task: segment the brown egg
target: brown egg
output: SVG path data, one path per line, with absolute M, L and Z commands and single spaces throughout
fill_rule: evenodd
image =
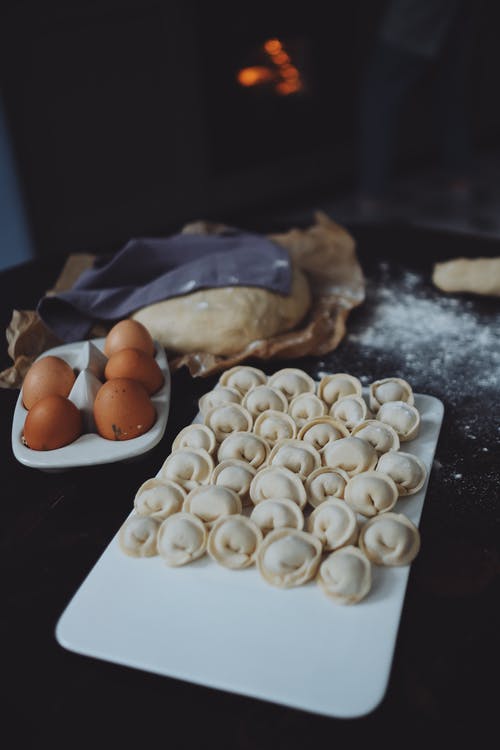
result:
M 32 363 L 25 377 L 22 388 L 22 397 L 23 403 L 26 409 L 30 410 L 38 400 L 49 395 L 59 395 L 67 398 L 76 379 L 76 376 L 73 370 L 67 362 L 56 356 L 48 355 Z
M 60 395 L 48 395 L 38 400 L 28 413 L 24 425 L 23 438 L 26 445 L 30 448 L 36 450 L 52 450 L 65 446 L 77 439 L 82 433 L 83 425 L 81 412 L 72 401 Z
M 145 387 L 139 381 L 128 378 L 115 378 L 103 384 L 97 393 L 93 411 L 98 433 L 103 437 L 110 440 L 125 440 L 137 437 L 148 431 L 156 421 L 156 411 Z
M 155 349 L 154 342 L 147 328 L 141 323 L 132 319 L 123 319 L 112 327 L 106 336 L 104 348 L 104 352 L 108 358 L 115 352 L 127 348 L 134 348 L 139 349 L 154 357 Z
M 132 348 L 128 348 L 117 351 L 109 358 L 105 368 L 105 376 L 106 380 L 122 377 L 136 380 L 142 383 L 150 395 L 154 393 L 160 389 L 164 382 L 164 376 L 156 360 L 150 355 L 141 350 Z

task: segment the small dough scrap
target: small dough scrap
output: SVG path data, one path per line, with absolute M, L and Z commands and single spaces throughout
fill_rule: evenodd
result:
M 176 567 L 187 564 L 197 559 L 205 554 L 208 534 L 204 524 L 195 514 L 180 512 L 168 517 L 161 525 L 158 532 L 157 546 L 159 554 L 168 566 Z
M 303 441 L 295 439 L 287 439 L 278 442 L 273 447 L 269 456 L 268 462 L 270 466 L 283 466 L 298 474 L 300 478 L 304 480 L 313 471 L 321 466 L 321 455 L 312 445 Z
M 283 392 L 289 402 L 301 393 L 315 393 L 316 389 L 316 384 L 312 377 L 302 370 L 298 368 L 283 368 L 269 377 L 268 384 L 273 387 Z
M 421 459 L 413 454 L 400 451 L 390 451 L 380 457 L 376 467 L 376 471 L 382 471 L 393 479 L 396 484 L 400 496 L 409 496 L 414 494 L 422 488 L 427 476 L 427 471 L 425 465 Z
M 193 423 L 183 428 L 176 437 L 172 445 L 172 451 L 184 448 L 193 448 L 206 450 L 210 455 L 215 451 L 217 442 L 214 432 L 206 425 L 197 423 Z
M 157 547 L 157 536 L 160 525 L 159 521 L 149 516 L 140 516 L 136 514 L 132 514 L 126 520 L 120 529 L 118 537 L 119 545 L 122 551 L 129 556 L 140 558 L 154 556 L 158 554 Z
M 242 401 L 242 406 L 248 410 L 254 419 L 261 413 L 270 409 L 285 412 L 288 407 L 288 401 L 282 392 L 265 384 L 261 384 L 253 387 L 247 392 Z
M 188 494 L 183 504 L 183 512 L 194 514 L 209 526 L 221 517 L 236 514 L 240 514 L 242 510 L 242 503 L 238 494 L 229 488 L 217 485 L 210 484 L 197 487 Z
M 204 415 L 214 407 L 229 403 L 241 403 L 241 393 L 234 388 L 227 386 L 216 386 L 216 387 L 202 396 L 198 402 L 199 409 L 203 417 Z
M 310 515 L 307 520 L 306 529 L 320 540 L 325 551 L 333 551 L 338 548 L 356 543 L 359 531 L 356 513 L 351 508 L 343 499 L 333 498 L 321 503 Z
M 373 471 L 366 471 L 350 478 L 345 489 L 345 501 L 353 510 L 365 516 L 370 517 L 392 510 L 397 502 L 399 495 L 397 487 L 391 477 L 381 472 Z
M 405 442 L 414 439 L 418 435 L 421 421 L 420 414 L 416 407 L 403 401 L 391 401 L 381 405 L 377 415 L 377 419 L 391 426 L 397 432 L 400 442 Z
M 420 534 L 417 527 L 404 514 L 391 512 L 373 517 L 362 526 L 359 538 L 359 546 L 371 561 L 378 565 L 396 566 L 409 564 L 418 554 L 420 547 Z
M 207 550 L 210 557 L 223 566 L 233 570 L 246 568 L 254 563 L 256 554 L 263 537 L 261 529 L 249 518 L 240 514 L 218 518 L 212 527 L 209 533 L 207 545 Z
M 339 604 L 348 605 L 358 603 L 369 593 L 372 583 L 371 564 L 365 554 L 357 547 L 350 545 L 339 549 L 328 556 L 321 564 L 316 581 L 325 594 Z
M 175 482 L 168 480 L 162 480 L 155 478 L 150 478 L 143 483 L 137 491 L 134 500 L 134 505 L 136 513 L 141 516 L 148 516 L 161 522 L 170 515 L 181 510 L 186 494 L 183 488 Z
M 461 292 L 493 296 L 500 296 L 500 257 L 486 257 L 470 258 L 460 257 L 444 262 L 434 264 L 432 280 L 436 287 L 446 292 Z
M 282 588 L 288 588 L 304 584 L 315 576 L 321 560 L 322 548 L 321 542 L 310 533 L 288 528 L 279 528 L 269 533 L 260 544 L 256 560 L 258 569 L 265 581 L 274 586 Z
M 254 433 L 264 439 L 268 445 L 273 446 L 278 442 L 284 439 L 291 439 L 296 437 L 297 431 L 297 426 L 294 420 L 289 414 L 274 410 L 267 410 L 256 418 L 253 429 Z
M 378 459 L 377 453 L 371 444 L 361 438 L 350 436 L 349 437 L 340 439 L 327 445 L 322 454 L 323 464 L 334 469 L 341 469 L 347 473 L 349 477 L 367 471 L 374 469 Z
M 159 471 L 158 478 L 170 480 L 178 484 L 188 492 L 192 489 L 200 484 L 208 484 L 214 467 L 214 463 L 213 459 L 209 453 L 202 449 L 188 448 L 184 448 L 173 452 L 168 456 Z
M 230 459 L 235 459 L 243 461 L 249 464 L 257 470 L 266 463 L 270 450 L 268 443 L 263 438 L 256 434 L 248 432 L 234 432 L 222 442 L 218 450 L 217 457 L 218 461 L 220 462 Z
M 228 386 L 234 388 L 240 393 L 243 398 L 250 389 L 258 385 L 266 384 L 268 379 L 266 374 L 258 368 L 245 365 L 236 365 L 223 373 L 219 379 L 220 386 Z
M 307 499 L 306 491 L 299 475 L 282 466 L 267 466 L 256 473 L 250 487 L 250 495 L 252 502 L 256 505 L 263 500 L 287 498 L 298 504 L 301 509 L 305 506 Z
M 335 498 L 344 499 L 345 487 L 350 478 L 342 469 L 333 469 L 329 467 L 320 467 L 311 473 L 306 479 L 305 484 L 308 502 L 314 509 L 322 503 L 330 499 Z
M 351 434 L 365 440 L 371 444 L 379 455 L 391 451 L 397 451 L 400 447 L 400 442 L 398 434 L 392 426 L 379 420 L 372 419 L 368 419 L 363 421 L 354 427 Z
M 318 395 L 325 403 L 329 408 L 341 398 L 346 396 L 353 395 L 362 396 L 362 385 L 360 380 L 356 377 L 346 373 L 335 373 L 326 375 L 321 380 L 318 387 Z
M 327 409 L 325 403 L 315 394 L 306 392 L 298 395 L 291 400 L 287 411 L 296 423 L 299 429 L 307 422 L 316 417 L 320 417 L 326 414 Z
M 250 413 L 240 404 L 235 404 L 224 404 L 214 407 L 205 414 L 204 419 L 204 423 L 214 432 L 217 442 L 221 443 L 230 435 L 235 432 L 247 432 L 251 431 L 253 424 L 253 419 Z
M 252 465 L 245 461 L 241 461 L 237 459 L 226 459 L 215 466 L 211 478 L 211 483 L 220 486 L 226 487 L 234 491 L 239 495 L 243 505 L 250 503 L 249 491 L 251 482 L 256 473 L 256 469 Z
M 266 535 L 276 529 L 285 527 L 302 530 L 304 526 L 304 516 L 300 507 L 294 502 L 286 498 L 277 498 L 260 501 L 254 508 L 250 517 L 259 527 L 264 535 Z

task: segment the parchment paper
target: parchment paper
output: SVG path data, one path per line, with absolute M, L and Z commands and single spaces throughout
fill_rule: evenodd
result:
M 316 212 L 314 224 L 305 229 L 293 228 L 281 234 L 270 235 L 271 239 L 285 247 L 309 280 L 312 294 L 312 303 L 309 313 L 296 330 L 269 338 L 255 341 L 239 352 L 229 357 L 216 356 L 202 351 L 185 355 L 169 357 L 169 365 L 172 372 L 186 365 L 192 376 L 207 376 L 231 367 L 250 358 L 266 360 L 274 358 L 292 359 L 313 355 L 323 355 L 335 349 L 345 335 L 347 318 L 351 310 L 362 303 L 365 297 L 365 279 L 357 258 L 355 240 L 346 229 L 321 212 Z M 34 359 L 47 349 L 60 343 L 43 323 L 34 311 L 14 310 L 11 322 L 6 332 L 9 354 L 14 364 L 0 374 L 0 387 L 20 388 L 25 374 Z M 92 265 L 95 256 L 78 254 L 69 257 L 54 287 L 58 290 L 69 289 L 81 272 Z M 187 224 L 182 231 L 188 233 L 219 232 L 224 226 L 200 221 Z M 97 321 L 89 336 L 105 336 L 109 327 Z

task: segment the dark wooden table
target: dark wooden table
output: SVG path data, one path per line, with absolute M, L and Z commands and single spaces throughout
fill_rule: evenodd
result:
M 18 739 L 11 747 L 134 746 L 198 747 L 207 742 L 233 748 L 295 748 L 375 740 L 403 731 L 401 747 L 422 732 L 429 740 L 437 730 L 458 740 L 471 730 L 478 740 L 498 710 L 498 676 L 500 672 L 500 488 L 499 351 L 500 301 L 463 295 L 444 296 L 430 284 L 432 261 L 457 256 L 500 255 L 500 243 L 397 226 L 352 228 L 367 281 L 367 300 L 348 319 L 348 335 L 336 351 L 322 359 L 308 358 L 293 362 L 252 362 L 270 373 L 282 366 L 299 366 L 315 376 L 323 370 L 351 372 L 369 381 L 392 374 L 408 378 L 415 390 L 439 397 L 445 404 L 445 416 L 421 521 L 422 548 L 411 570 L 388 689 L 382 703 L 368 716 L 351 720 L 331 719 L 79 656 L 60 647 L 53 636 L 56 621 L 131 509 L 134 492 L 144 479 L 156 473 L 178 431 L 195 417 L 198 397 L 215 384 L 216 378 L 193 380 L 184 369 L 173 376 L 171 414 L 161 444 L 135 462 L 48 474 L 24 467 L 15 460 L 10 445 L 11 420 L 18 392 L 1 389 L 2 602 L 1 613 L 1 727 L 5 737 L 12 728 Z M 43 292 L 55 282 L 63 260 L 31 262 L 0 274 L 1 322 L 5 329 L 13 308 L 32 309 Z M 380 332 L 391 305 L 400 322 L 392 320 L 387 347 Z M 426 322 L 419 340 L 421 316 L 436 312 L 436 325 Z M 0 352 L 2 369 L 10 364 L 5 348 Z M 452 330 L 454 320 L 465 335 Z M 403 339 L 405 315 L 408 335 Z

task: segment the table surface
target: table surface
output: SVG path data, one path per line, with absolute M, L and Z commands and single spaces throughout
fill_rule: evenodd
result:
M 53 747 L 111 741 L 114 745 L 141 747 L 180 734 L 176 747 L 195 747 L 210 740 L 232 748 L 298 748 L 334 739 L 354 743 L 397 729 L 412 734 L 440 730 L 459 737 L 467 730 L 484 730 L 497 709 L 497 686 L 500 669 L 500 491 L 500 436 L 498 415 L 500 363 L 500 300 L 463 295 L 444 295 L 431 284 L 432 262 L 458 256 L 500 255 L 499 242 L 398 226 L 352 228 L 367 283 L 367 300 L 348 317 L 348 334 L 337 349 L 323 358 L 251 363 L 270 373 L 283 366 L 299 366 L 316 378 L 326 371 L 345 371 L 362 377 L 365 383 L 391 375 L 407 378 L 416 391 L 433 395 L 444 401 L 445 414 L 421 521 L 422 548 L 411 569 L 389 684 L 384 700 L 369 716 L 351 720 L 332 719 L 91 659 L 64 650 L 55 640 L 54 629 L 60 615 L 129 512 L 135 491 L 144 479 L 155 474 L 170 449 L 173 438 L 196 415 L 198 398 L 215 384 L 217 377 L 194 379 L 184 369 L 173 374 L 171 411 L 164 438 L 152 451 L 129 464 L 107 465 L 49 474 L 20 465 L 13 456 L 10 441 L 11 422 L 18 391 L 0 389 L 3 517 L 1 545 L 3 582 L 1 633 L 3 647 L 1 709 L 4 732 L 12 725 L 23 748 L 50 742 Z M 0 315 L 5 330 L 13 309 L 33 309 L 42 293 L 56 280 L 64 259 L 31 262 L 0 274 Z M 10 366 L 5 346 L 0 353 L 0 368 Z M 277 230 L 253 225 L 247 229 Z

